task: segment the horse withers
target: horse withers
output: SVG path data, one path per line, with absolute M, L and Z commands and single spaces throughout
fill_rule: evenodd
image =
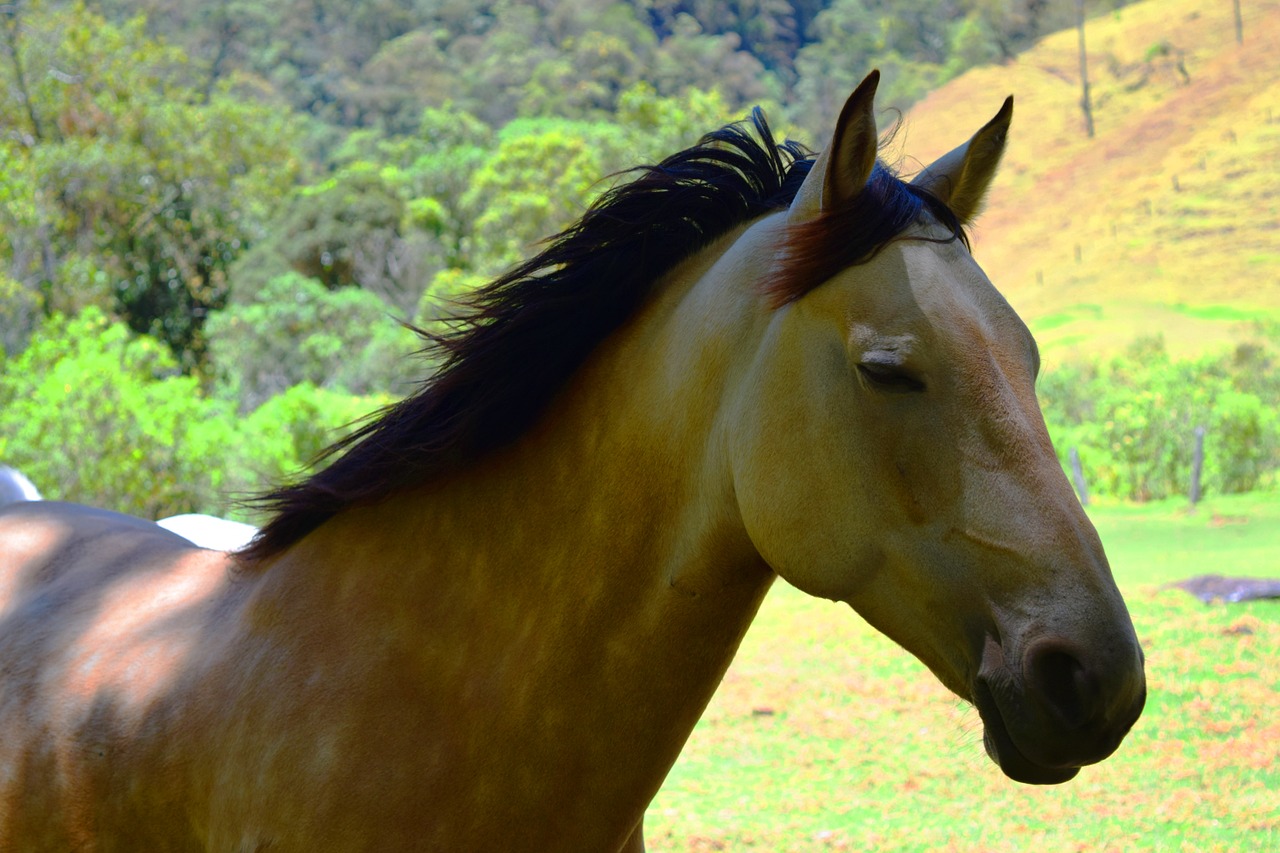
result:
M 436 341 L 444 364 L 423 387 L 337 446 L 326 469 L 265 499 L 275 514 L 248 548 L 229 554 L 197 549 L 152 524 L 78 506 L 23 504 L 0 512 L 0 849 L 23 850 L 643 850 L 642 816 L 720 680 L 774 578 L 851 606 L 979 709 L 988 753 L 1010 778 L 1058 784 L 1112 753 L 1138 717 L 1145 698 L 1142 652 L 1098 538 L 1058 464 L 1033 393 L 1039 358 L 1030 333 L 973 260 L 965 236 L 1003 152 L 1012 101 L 970 140 L 906 183 L 877 159 L 873 74 L 851 95 L 821 156 L 773 140 L 763 118 L 721 130 L 612 190 L 542 252 L 478 292 L 467 315 Z

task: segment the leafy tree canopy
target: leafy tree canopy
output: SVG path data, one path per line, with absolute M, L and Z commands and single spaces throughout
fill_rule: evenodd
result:
M 209 323 L 210 350 L 217 368 L 217 394 L 235 402 L 241 412 L 251 412 L 275 396 L 301 383 L 351 394 L 405 394 L 424 369 L 410 354 L 418 347 L 415 335 L 398 323 L 380 297 L 358 288 L 326 289 L 320 282 L 290 271 L 271 280 L 248 301 L 239 302 L 216 314 Z
M 249 244 L 261 237 L 271 206 L 297 178 L 301 165 L 291 145 L 293 134 L 290 118 L 258 102 L 237 98 L 221 85 L 203 91 L 196 87 L 185 53 L 149 38 L 141 17 L 113 24 L 79 3 L 61 10 L 34 3 L 7 7 L 5 52 L 0 55 L 0 126 L 13 129 L 0 142 L 5 174 L 0 184 L 0 251 L 11 278 L 43 312 L 73 312 L 96 303 L 124 317 L 135 330 L 148 332 L 167 342 L 187 369 L 203 370 L 205 358 L 203 324 L 227 300 L 229 266 Z M 30 331 L 28 327 L 6 335 L 13 340 Z

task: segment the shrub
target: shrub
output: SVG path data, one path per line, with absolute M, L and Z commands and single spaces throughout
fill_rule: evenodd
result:
M 221 478 L 215 448 L 227 442 L 226 427 L 230 420 L 223 404 L 203 398 L 195 379 L 178 374 L 176 361 L 168 348 L 151 338 L 132 335 L 123 325 L 110 323 L 100 310 L 91 307 L 72 319 L 57 314 L 41 323 L 24 353 L 6 362 L 0 380 L 0 459 L 26 473 L 48 498 L 70 500 L 151 518 L 192 511 L 208 511 L 217 504 Z
M 276 395 L 302 383 L 351 394 L 404 393 L 412 387 L 412 379 L 426 369 L 410 356 L 420 345 L 415 335 L 395 322 L 391 308 L 376 295 L 353 287 L 330 291 L 316 281 L 294 272 L 275 277 L 249 300 L 238 303 L 212 316 L 208 324 L 210 350 L 215 364 L 219 395 L 233 399 L 241 412 L 251 412 Z
M 1124 356 L 1103 364 L 1092 362 L 1065 365 L 1045 374 L 1038 388 L 1047 423 L 1065 469 L 1070 448 L 1077 448 L 1090 493 L 1144 501 L 1188 492 L 1198 426 L 1206 429 L 1202 491 L 1244 492 L 1269 483 L 1280 460 L 1280 421 L 1275 414 L 1277 402 L 1268 385 L 1257 380 L 1257 371 L 1244 368 L 1271 362 L 1252 345 L 1227 356 L 1180 362 L 1171 361 L 1160 339 L 1137 341 Z
M 244 491 L 257 492 L 269 486 L 295 479 L 316 463 L 324 450 L 347 433 L 364 418 L 392 401 L 389 395 L 356 396 L 319 388 L 309 383 L 301 383 L 271 398 L 246 418 L 242 427 L 242 447 L 239 457 L 242 473 L 234 475 L 244 486 Z
M 1212 488 L 1224 493 L 1247 492 L 1267 484 L 1268 477 L 1274 476 L 1280 445 L 1280 419 L 1277 415 L 1275 403 L 1267 405 L 1255 395 L 1228 389 L 1218 396 L 1206 437 L 1205 482 Z
M 0 460 L 28 475 L 47 498 L 73 501 L 153 519 L 191 511 L 245 517 L 235 502 L 299 475 L 330 443 L 340 438 L 352 423 L 392 400 L 386 395 L 360 397 L 301 383 L 273 397 L 245 417 L 238 416 L 231 402 L 205 396 L 194 378 L 181 375 L 170 349 L 149 337 L 133 335 L 123 324 L 111 322 L 95 307 L 72 319 L 57 315 L 43 322 L 22 355 L 5 362 L 0 381 Z

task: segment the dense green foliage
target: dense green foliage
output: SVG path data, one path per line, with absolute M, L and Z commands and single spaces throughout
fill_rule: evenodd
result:
M 45 314 L 78 310 L 93 303 L 125 319 L 134 329 L 155 334 L 168 342 L 186 370 L 202 367 L 204 356 L 203 323 L 227 301 L 230 267 L 241 249 L 263 230 L 273 199 L 293 185 L 300 165 L 290 146 L 291 120 L 264 105 L 236 97 L 222 87 L 203 92 L 190 85 L 190 66 L 182 51 L 148 38 L 142 18 L 113 25 L 78 4 L 58 13 L 30 12 L 20 3 L 0 18 L 7 40 L 0 61 L 0 157 L 0 258 L 8 278 L 20 284 L 27 305 L 18 312 L 30 324 L 36 306 Z M 20 345 L 26 327 L 7 330 L 0 340 L 8 349 Z
M 217 467 L 200 464 L 221 450 L 217 426 L 227 421 L 215 403 L 202 399 L 195 379 L 180 375 L 172 355 L 153 339 L 133 336 L 124 325 L 110 323 L 92 306 L 72 321 L 57 314 L 44 323 L 28 348 L 0 374 L 0 457 L 21 470 L 53 496 L 156 518 L 195 505 L 199 494 L 212 488 Z
M 1125 356 L 1105 363 L 1089 362 L 1059 367 L 1043 376 L 1038 388 L 1047 421 L 1065 468 L 1071 447 L 1077 449 L 1089 493 L 1142 501 L 1190 493 L 1197 427 L 1204 430 L 1202 493 L 1238 493 L 1273 484 L 1280 461 L 1280 373 L 1275 346 L 1247 343 L 1228 355 L 1179 362 L 1170 359 L 1160 338 L 1137 341 Z
M 112 323 L 94 306 L 74 318 L 56 314 L 43 322 L 21 355 L 6 361 L 0 377 L 0 459 L 26 473 L 49 498 L 70 500 L 153 518 L 193 511 L 228 514 L 233 500 L 261 490 L 265 484 L 294 475 L 348 425 L 388 400 L 384 397 L 362 398 L 301 382 L 241 419 L 229 401 L 205 395 L 194 377 L 182 375 L 169 349 L 150 337 L 136 335 L 121 323 Z
M 422 368 L 408 357 L 419 346 L 414 333 L 388 320 L 386 304 L 373 294 L 353 287 L 330 291 L 315 280 L 290 272 L 273 279 L 250 299 L 215 314 L 209 324 L 210 349 L 217 369 L 215 386 L 220 397 L 234 401 L 242 412 L 251 412 L 277 395 L 303 383 L 358 394 L 387 392 L 408 393 Z
M 651 83 L 662 96 L 680 95 L 686 88 L 718 89 L 735 105 L 765 100 L 789 100 L 802 89 L 810 99 L 843 98 L 849 89 L 825 93 L 822 88 L 879 63 L 890 69 L 898 107 L 939 78 L 955 73 L 960 65 L 1010 55 L 1039 36 L 1070 24 L 1075 4 L 1025 0 L 545 0 L 369 0 L 353 5 L 320 0 L 292 0 L 271 4 L 242 0 L 211 5 L 186 0 L 103 0 L 111 17 L 146 14 L 153 32 L 182 47 L 202 67 L 206 87 L 229 79 L 245 91 L 272 95 L 330 125 L 376 127 L 394 133 L 412 133 L 423 108 L 452 102 L 496 127 L 520 116 L 605 117 L 616 111 L 619 95 L 641 80 Z M 1098 0 L 1088 4 L 1094 11 L 1124 4 Z
M 698 0 L 573 0 L 461 2 L 450 0 L 369 0 L 353 6 L 317 0 L 199 4 L 184 0 L 19 0 L 0 9 L 0 345 L 16 353 L 41 317 L 93 305 L 168 343 L 183 370 L 207 380 L 212 373 L 205 326 L 213 314 L 291 269 L 334 289 L 355 286 L 378 295 L 402 316 L 412 315 L 429 283 L 444 270 L 490 275 L 528 252 L 533 243 L 569 223 L 603 187 L 601 176 L 666 155 L 759 102 L 768 106 L 778 127 L 799 127 L 816 139 L 853 83 L 875 64 L 888 70 L 882 102 L 904 107 L 926 90 L 975 64 L 1000 59 L 1067 21 L 1061 8 L 1035 0 Z M 1090 6 L 1109 9 L 1123 0 L 1095 0 Z

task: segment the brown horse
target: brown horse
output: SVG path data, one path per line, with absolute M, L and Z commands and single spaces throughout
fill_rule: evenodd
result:
M 1059 783 L 1113 752 L 1139 714 L 1145 697 L 1142 653 L 1098 539 L 1058 464 L 1033 394 L 1038 352 L 1027 329 L 971 258 L 962 227 L 974 217 L 1003 150 L 1012 102 L 969 141 L 906 184 L 877 160 L 873 73 L 848 100 L 828 149 L 814 161 L 794 144 L 775 145 L 758 112 L 753 129 L 730 126 L 613 190 L 541 254 L 482 291 L 467 319 L 437 341 L 447 359 L 433 379 L 349 440 L 322 473 L 270 497 L 276 514 L 251 546 L 236 554 L 197 549 L 151 523 L 66 504 L 21 504 L 0 514 L 0 848 L 7 851 L 642 850 L 641 818 L 722 676 L 774 577 L 850 606 L 921 660 L 982 715 L 987 751 L 1009 777 L 1029 783 Z

